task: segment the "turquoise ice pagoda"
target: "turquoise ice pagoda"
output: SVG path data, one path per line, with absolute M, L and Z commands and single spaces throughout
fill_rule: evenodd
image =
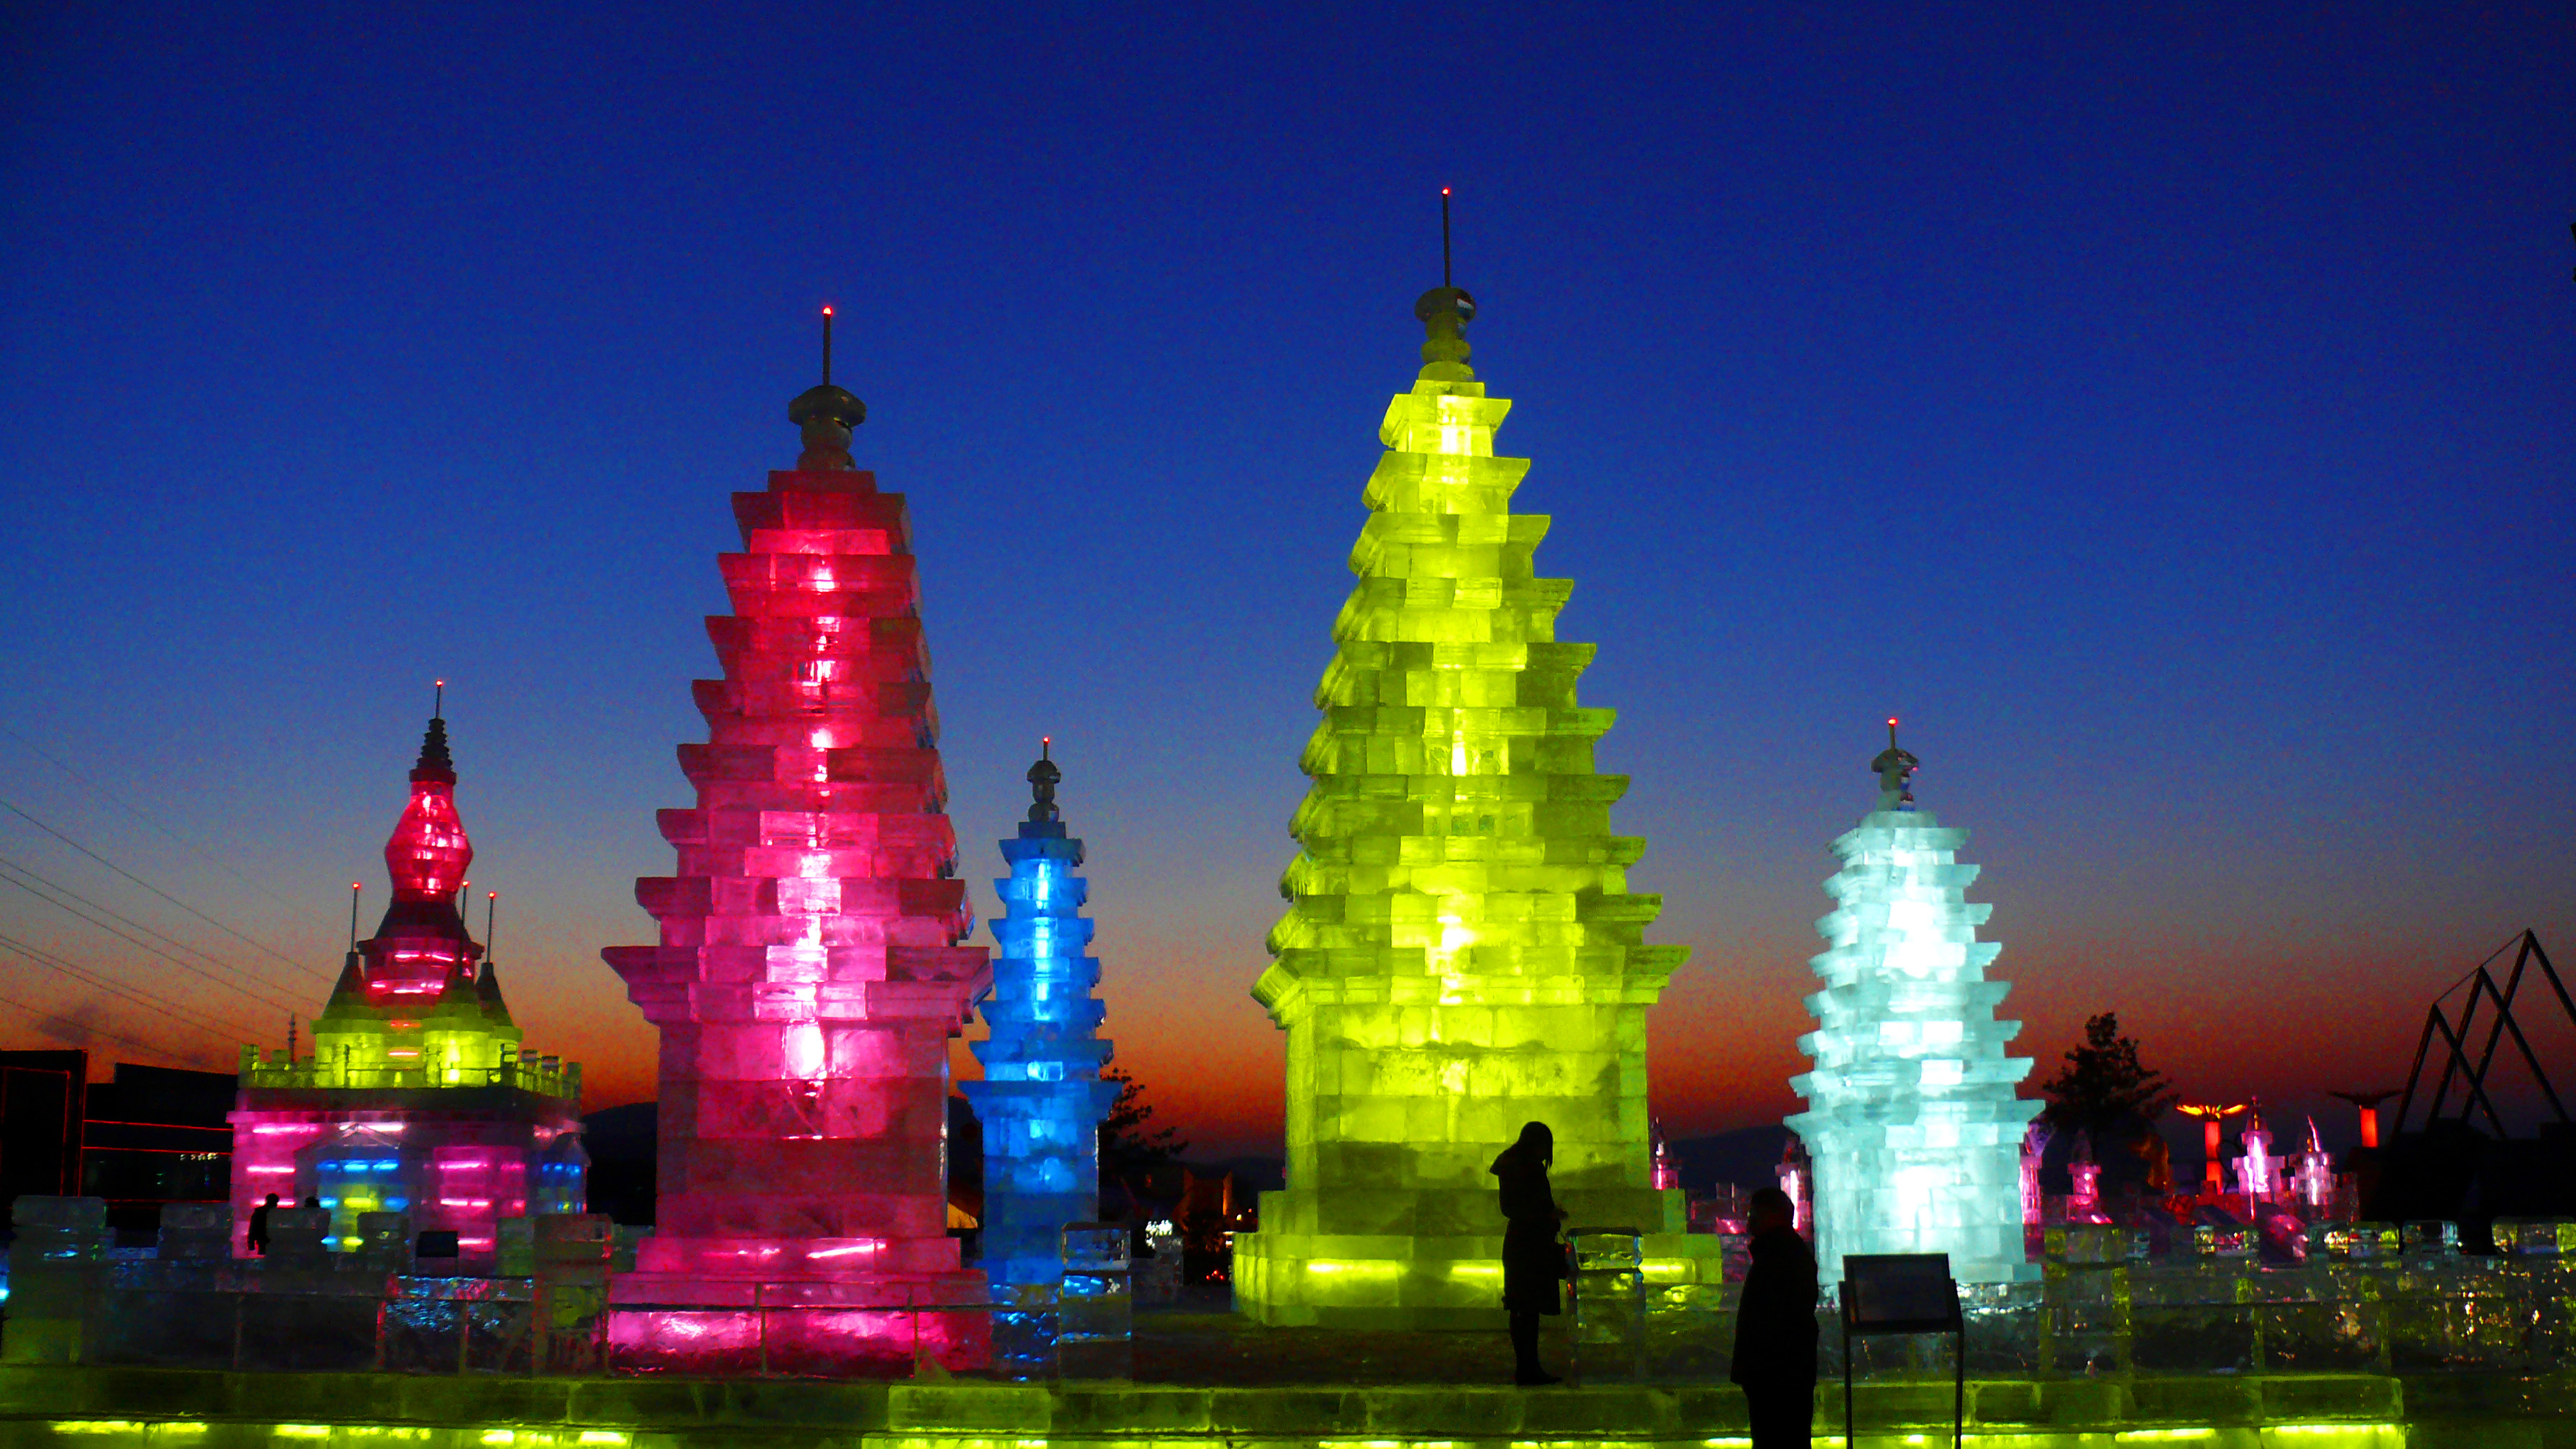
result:
M 1955 859 L 1968 834 L 1917 808 L 1908 783 L 1919 761 L 1899 747 L 1891 719 L 1889 747 L 1870 763 L 1882 787 L 1877 807 L 1831 846 L 1843 866 L 1824 886 L 1837 905 L 1817 926 L 1830 948 L 1810 962 L 1825 987 L 1806 999 L 1818 1028 L 1800 1039 L 1813 1069 L 1791 1081 L 1809 1109 L 1789 1119 L 1815 1162 L 1813 1231 L 1824 1280 L 1838 1281 L 1846 1254 L 1946 1253 L 1958 1282 L 1999 1282 L 2035 1276 L 2025 1259 L 2018 1144 L 2040 1104 L 2014 1095 L 2033 1063 L 2004 1054 L 2020 1023 L 1994 1019 L 2009 986 L 1984 974 L 2001 947 L 1975 938 L 1993 908 L 1964 899 L 1979 870 Z
M 1097 1133 L 1120 1088 L 1099 1078 L 1112 1046 L 1098 1035 L 1106 1007 L 1092 995 L 1100 980 L 1100 963 L 1087 952 L 1095 925 L 1081 916 L 1088 884 L 1076 871 L 1084 862 L 1084 842 L 1069 836 L 1053 797 L 1061 774 L 1046 743 L 1026 775 L 1035 798 L 1015 837 L 998 843 L 1012 874 L 995 882 L 1004 910 L 989 923 L 997 943 L 991 992 L 979 1003 L 991 1035 L 970 1047 L 984 1068 L 985 1080 L 961 1084 L 983 1127 L 985 1184 L 982 1259 L 998 1300 L 1010 1302 L 1021 1288 L 1053 1289 L 1062 1277 L 1061 1229 L 1098 1217 Z

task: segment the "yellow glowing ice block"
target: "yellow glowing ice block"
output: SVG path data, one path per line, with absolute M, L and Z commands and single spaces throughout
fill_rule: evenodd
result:
M 1577 1223 L 1677 1235 L 1685 1228 L 1681 1194 L 1651 1189 L 1644 1019 L 1687 949 L 1642 943 L 1661 900 L 1627 892 L 1625 870 L 1643 854 L 1643 840 L 1613 835 L 1609 814 L 1627 779 L 1595 772 L 1592 747 L 1615 713 L 1577 705 L 1576 684 L 1594 646 L 1557 641 L 1554 622 L 1572 584 L 1534 576 L 1533 557 L 1549 519 L 1508 509 L 1528 462 L 1493 456 L 1493 436 L 1507 410 L 1465 366 L 1466 293 L 1443 286 L 1416 307 L 1431 332 L 1415 387 L 1392 400 L 1380 432 L 1387 448 L 1364 492 L 1369 515 L 1350 561 L 1358 582 L 1334 626 L 1336 652 L 1315 695 L 1324 717 L 1300 760 L 1313 785 L 1291 824 L 1302 849 L 1281 882 L 1292 907 L 1268 938 L 1275 959 L 1253 990 L 1287 1035 L 1287 1190 L 1262 1195 L 1258 1232 L 1235 1238 L 1238 1307 L 1263 1323 L 1462 1328 L 1499 1324 L 1501 1216 L 1489 1162 L 1533 1119 L 1554 1130 L 1556 1195 Z

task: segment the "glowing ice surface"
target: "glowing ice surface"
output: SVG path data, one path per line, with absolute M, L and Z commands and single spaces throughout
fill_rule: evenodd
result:
M 1100 964 L 1087 953 L 1094 925 L 1080 915 L 1087 896 L 1083 841 L 1068 836 L 1052 796 L 1061 772 L 1044 757 L 1028 773 L 1037 798 L 1014 838 L 999 842 L 1012 874 L 996 882 L 1004 912 L 989 923 L 997 942 L 992 991 L 979 1003 L 991 1035 L 971 1048 L 986 1071 L 984 1080 L 962 1085 L 983 1129 L 985 1189 L 981 1260 L 998 1296 L 1023 1285 L 1055 1286 L 1063 1276 L 1062 1237 L 1067 1224 L 1098 1218 L 1098 1129 L 1119 1089 L 1098 1079 L 1112 1049 L 1097 1033 L 1106 1008 L 1092 995 L 1100 980 Z
M 961 1269 L 958 1243 L 946 1233 L 947 1042 L 991 977 L 984 950 L 959 945 L 971 926 L 936 740 L 916 563 L 904 501 L 849 466 L 845 446 L 858 401 L 826 385 L 795 404 L 809 446 L 797 470 L 772 473 L 767 490 L 733 496 L 744 549 L 719 560 L 734 612 L 707 620 L 723 676 L 694 685 L 710 738 L 678 751 L 697 804 L 659 815 L 678 862 L 674 876 L 638 880 L 637 899 L 659 924 L 659 944 L 603 952 L 661 1038 L 657 1232 L 612 1290 L 611 1343 L 628 1362 L 698 1373 L 756 1361 L 827 1373 L 933 1351 L 953 1366 L 982 1360 L 982 1319 L 912 1310 L 986 1303 L 984 1275 Z
M 1313 785 L 1290 825 L 1302 848 L 1281 882 L 1292 907 L 1268 938 L 1275 959 L 1253 990 L 1286 1035 L 1287 1190 L 1262 1195 L 1259 1232 L 1235 1239 L 1236 1302 L 1261 1322 L 1463 1327 L 1497 1320 L 1501 1220 L 1488 1163 L 1532 1119 L 1554 1130 L 1556 1196 L 1578 1222 L 1677 1235 L 1686 1229 L 1682 1194 L 1653 1189 L 1646 1090 L 1646 1015 L 1687 949 L 1643 944 L 1661 899 L 1628 892 L 1626 874 L 1645 842 L 1612 834 L 1610 814 L 1628 781 L 1596 772 L 1592 753 L 1615 713 L 1578 704 L 1575 687 L 1594 647 L 1557 640 L 1555 624 L 1572 583 L 1536 577 L 1533 559 L 1549 520 L 1509 509 L 1528 463 L 1494 456 L 1494 435 L 1509 406 L 1474 379 L 1461 329 L 1474 304 L 1446 286 L 1416 306 L 1431 332 L 1414 388 L 1392 399 L 1379 432 L 1386 449 L 1363 493 L 1369 514 L 1349 563 L 1358 580 L 1334 627 L 1335 654 L 1314 697 L 1324 714 L 1300 760 Z
M 1830 948 L 1810 963 L 1825 987 L 1806 999 L 1818 1028 L 1799 1040 L 1813 1067 L 1791 1082 L 1809 1106 L 1787 1123 L 1806 1143 L 1813 1160 L 1816 1251 L 1825 1281 L 1838 1281 L 1845 1255 L 1945 1252 L 1960 1282 L 2000 1282 L 2037 1276 L 2026 1260 L 2020 1149 L 2026 1126 L 2042 1104 L 2016 1098 L 2014 1088 L 2033 1064 L 2004 1054 L 2020 1024 L 1993 1017 L 2009 986 L 1984 974 L 2000 948 L 1975 938 L 1992 907 L 1964 899 L 1979 869 L 1955 860 L 1968 832 L 1940 827 L 1931 812 L 1915 809 L 1899 773 L 1882 792 L 1879 807 L 1832 844 L 1843 866 L 1824 886 L 1838 906 L 1817 924 Z
M 331 1216 L 325 1243 L 334 1252 L 363 1247 L 360 1218 L 375 1212 L 404 1213 L 413 1229 L 455 1231 L 466 1258 L 490 1257 L 498 1220 L 521 1215 L 579 1213 L 585 1204 L 587 1158 L 579 1144 L 580 1067 L 524 1049 L 486 949 L 469 935 L 458 901 L 474 853 L 452 797 L 458 780 L 443 718 L 432 718 L 410 778 L 410 797 L 384 850 L 393 896 L 374 936 L 355 944 L 325 1009 L 312 1023 L 311 1055 L 289 1062 L 283 1052 L 243 1048 L 234 1125 L 232 1250 L 246 1256 L 248 1214 L 272 1192 L 287 1206 L 313 1197 Z

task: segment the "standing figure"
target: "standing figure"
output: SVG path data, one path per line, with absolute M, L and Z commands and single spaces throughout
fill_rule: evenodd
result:
M 1755 1192 L 1750 1202 L 1751 1264 L 1742 1288 L 1730 1378 L 1745 1389 L 1754 1449 L 1804 1449 L 1811 1441 L 1815 1387 L 1818 1375 L 1818 1269 L 1813 1253 L 1794 1228 L 1794 1209 L 1787 1195 L 1774 1187 Z
M 1538 1387 L 1562 1381 L 1542 1370 L 1537 1353 L 1538 1317 L 1561 1313 L 1559 1285 L 1568 1270 L 1557 1230 L 1568 1214 L 1554 1203 L 1547 1176 L 1553 1155 L 1552 1131 L 1542 1122 L 1526 1123 L 1517 1141 L 1496 1158 L 1489 1171 L 1499 1180 L 1500 1206 L 1507 1223 L 1503 1249 L 1504 1299 L 1515 1357 L 1515 1384 Z
M 250 1215 L 247 1233 L 247 1248 L 253 1256 L 265 1256 L 270 1241 L 269 1218 L 272 1210 L 279 1206 L 279 1193 L 268 1193 L 263 1204 L 254 1208 Z

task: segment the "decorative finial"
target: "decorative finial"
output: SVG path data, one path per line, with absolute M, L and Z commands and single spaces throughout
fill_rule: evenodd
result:
M 1451 265 L 1451 188 L 1444 186 L 1441 190 L 1443 234 L 1443 284 L 1417 300 L 1416 315 L 1426 325 L 1427 335 L 1422 351 L 1424 377 L 1448 381 L 1473 381 L 1474 374 L 1466 365 L 1471 350 L 1463 334 L 1464 325 L 1477 314 L 1473 297 L 1453 283 Z
M 1871 761 L 1869 769 L 1878 776 L 1882 795 L 1880 808 L 1910 811 L 1916 804 L 1910 790 L 1910 778 L 1919 765 L 1918 758 L 1897 745 L 1897 719 L 1891 716 L 1887 721 L 1889 732 L 1889 746 Z
M 863 423 L 867 412 L 861 400 L 830 382 L 832 307 L 822 308 L 823 346 L 822 382 L 794 398 L 788 410 L 788 420 L 800 428 L 804 447 L 796 465 L 799 471 L 852 470 L 855 466 L 849 451 L 851 430 Z
M 434 679 L 433 718 L 443 717 L 443 695 L 444 679 Z
M 1051 736 L 1043 736 L 1041 744 L 1041 758 L 1029 768 L 1025 778 L 1032 787 L 1033 803 L 1026 817 L 1032 822 L 1053 822 L 1061 817 L 1055 802 L 1055 790 L 1062 777 L 1060 769 L 1051 762 Z
M 457 781 L 443 717 L 443 679 L 438 682 L 439 695 L 433 707 L 441 712 L 434 713 L 426 729 L 421 749 L 414 768 L 409 777 L 412 782 L 435 781 L 453 786 Z

